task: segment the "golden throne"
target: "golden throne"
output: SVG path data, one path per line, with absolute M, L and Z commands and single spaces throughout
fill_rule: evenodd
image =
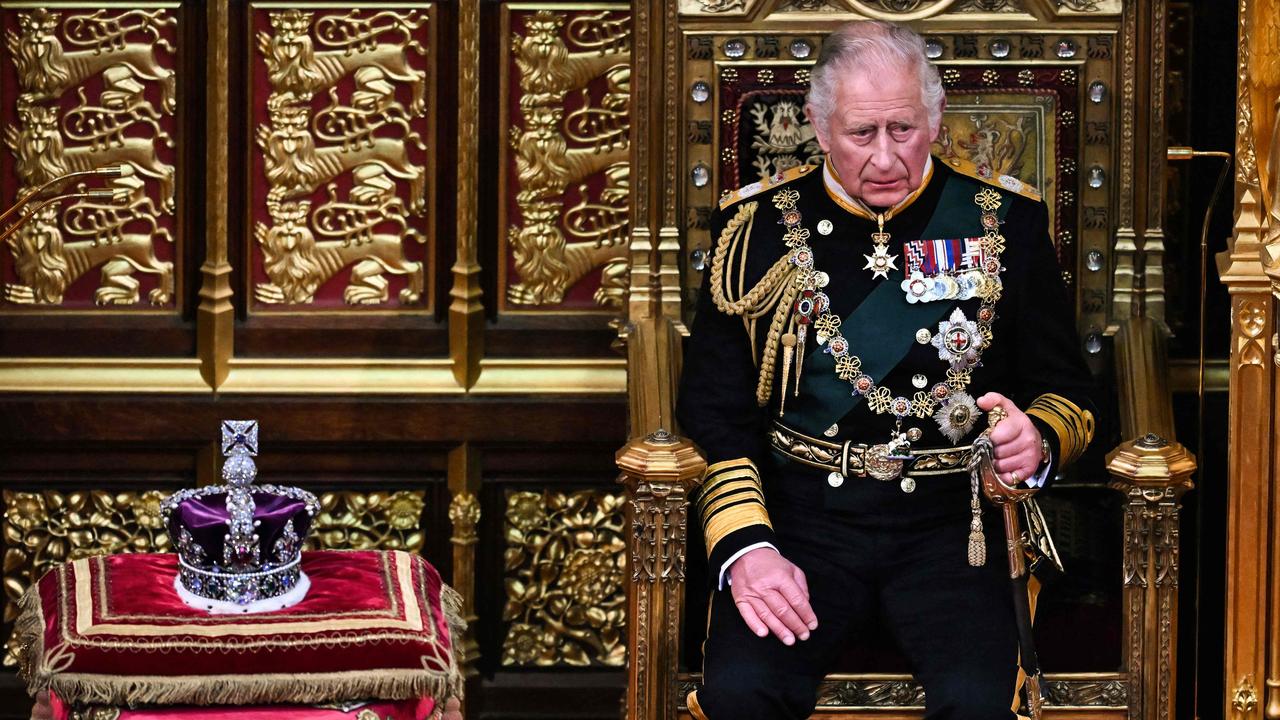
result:
M 1060 481 L 1047 513 L 1074 578 L 1043 597 L 1038 619 L 1049 717 L 1173 717 L 1175 700 L 1179 502 L 1195 469 L 1195 460 L 1175 441 L 1163 352 L 1162 225 L 1164 194 L 1164 4 L 1133 0 L 671 0 L 648 9 L 635 7 L 633 127 L 646 128 L 634 138 L 630 296 L 623 333 L 628 352 L 633 440 L 617 458 L 632 501 L 628 718 L 683 717 L 705 605 L 683 585 L 699 582 L 699 541 L 690 535 L 686 502 L 703 468 L 695 448 L 677 436 L 672 411 L 681 335 L 709 253 L 709 216 L 721 193 L 821 155 L 801 113 L 811 67 L 826 31 L 856 16 L 908 22 L 926 38 L 926 52 L 939 65 L 949 98 L 943 132 L 932 150 L 943 159 L 960 158 L 1036 185 L 1047 200 L 1064 279 L 1074 292 L 1082 347 L 1100 381 L 1118 391 L 1117 437 L 1095 439 L 1095 459 Z M 822 684 L 818 716 L 915 718 L 923 707 L 923 693 L 893 658 L 873 645 Z

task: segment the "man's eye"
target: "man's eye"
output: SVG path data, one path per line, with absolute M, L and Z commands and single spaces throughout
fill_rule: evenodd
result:
M 867 138 L 871 136 L 874 132 L 874 130 L 870 128 L 861 128 L 853 131 L 852 133 L 855 137 L 860 138 Z

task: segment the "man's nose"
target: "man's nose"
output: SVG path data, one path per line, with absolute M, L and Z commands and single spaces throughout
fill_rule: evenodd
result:
M 894 143 L 887 132 L 877 133 L 870 161 L 874 169 L 886 171 L 892 169 L 895 161 Z

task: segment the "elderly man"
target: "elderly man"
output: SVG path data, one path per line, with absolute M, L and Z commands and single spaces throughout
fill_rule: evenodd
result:
M 907 29 L 875 21 L 847 24 L 827 39 L 814 69 L 806 111 L 826 156 L 824 165 L 794 168 L 726 195 L 713 222 L 713 255 L 687 351 L 678 412 L 683 429 L 706 453 L 709 466 L 694 504 L 703 527 L 715 587 L 705 648 L 704 685 L 687 699 L 695 717 L 719 720 L 806 718 L 815 707 L 817 685 L 848 643 L 859 641 L 860 623 L 879 610 L 925 688 L 928 718 L 1013 718 L 1018 646 L 999 513 L 984 505 L 966 470 L 972 441 L 988 424 L 979 419 L 999 406 L 1007 416 L 992 432 L 996 469 L 1007 483 L 1041 485 L 1080 454 L 1092 436 L 1091 378 L 1082 358 L 1048 225 L 1047 208 L 1032 189 L 1013 179 L 929 155 L 946 102 L 937 71 L 924 56 L 922 38 Z

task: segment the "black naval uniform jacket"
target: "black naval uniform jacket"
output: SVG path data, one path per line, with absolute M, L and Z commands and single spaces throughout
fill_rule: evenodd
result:
M 887 279 L 875 279 L 866 267 L 877 225 L 871 216 L 831 189 L 821 167 L 796 168 L 726 196 L 712 221 L 712 248 L 743 203 L 757 202 L 745 258 L 732 257 L 724 281 L 732 298 L 750 290 L 789 249 L 782 239 L 785 227 L 773 197 L 780 192 L 794 190 L 816 269 L 826 272 L 832 312 L 845 319 L 879 283 L 899 284 L 904 278 L 904 243 L 922 238 L 935 213 L 952 213 L 972 237 L 982 236 L 981 213 L 972 197 L 986 187 L 999 192 L 1002 204 L 1000 231 L 1007 243 L 1001 258 L 1003 291 L 992 326 L 992 342 L 984 351 L 967 390 L 974 400 L 990 390 L 1003 394 L 1029 415 L 1051 448 L 1052 464 L 1046 478 L 1080 455 L 1093 433 L 1092 381 L 1073 325 L 1072 305 L 1049 234 L 1047 206 L 1013 179 L 987 180 L 934 157 L 923 187 L 886 222 L 890 253 L 899 256 Z M 820 511 L 843 512 L 858 522 L 891 529 L 970 513 L 968 473 L 921 478 L 914 493 L 904 493 L 897 482 L 881 482 L 868 477 L 850 477 L 837 488 L 827 483 L 827 471 L 801 464 L 772 449 L 765 435 L 778 418 L 783 371 L 776 368 L 768 407 L 757 405 L 756 388 L 771 312 L 759 319 L 754 346 L 742 318 L 721 312 L 712 299 L 708 266 L 685 356 L 677 413 L 682 429 L 704 452 L 709 466 L 693 502 L 703 529 L 711 578 L 717 578 L 724 563 L 745 547 L 775 541 L 767 510 L 769 497 L 793 493 Z M 878 383 L 898 395 L 914 395 L 913 375 L 924 373 L 930 386 L 944 380 L 947 367 L 934 346 L 913 341 L 903 360 Z M 843 417 L 832 419 L 838 430 L 825 441 L 884 444 L 895 427 L 892 414 L 874 414 L 863 400 Z M 903 429 L 918 428 L 923 434 L 912 446 L 921 449 L 968 445 L 986 425 L 985 414 L 958 443 L 946 438 L 933 418 L 905 418 Z M 974 321 L 980 300 L 942 300 L 945 320 L 957 306 Z M 866 328 L 841 327 L 855 356 Z M 788 384 L 785 411 L 794 416 L 802 400 Z M 822 352 L 811 331 L 805 345 L 806 354 Z M 943 192 L 946 183 L 963 183 L 963 193 Z M 914 338 L 921 327 L 893 328 Z M 779 350 L 774 361 L 781 365 L 784 354 Z M 840 393 L 853 388 L 842 380 Z M 937 322 L 924 329 L 937 334 Z

